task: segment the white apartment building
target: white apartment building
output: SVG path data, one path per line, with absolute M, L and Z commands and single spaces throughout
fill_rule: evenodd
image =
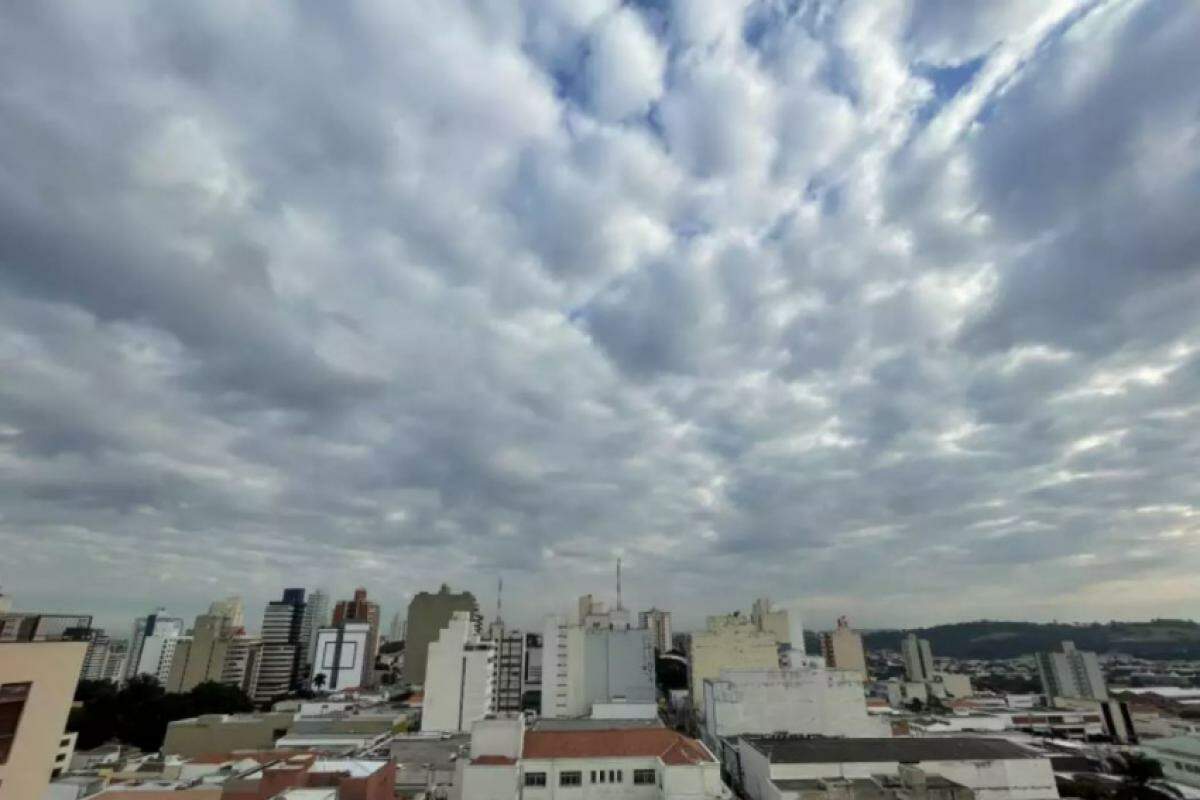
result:
M 249 695 L 252 694 L 257 683 L 259 661 L 261 656 L 262 642 L 259 637 L 243 635 L 236 635 L 230 640 L 222 668 L 220 681 L 225 684 L 237 686 Z
M 933 680 L 935 668 L 929 640 L 920 639 L 914 634 L 908 634 L 902 641 L 901 648 L 907 679 L 912 682 L 921 682 Z
M 665 653 L 672 649 L 672 633 L 671 612 L 653 608 L 638 613 L 638 627 L 650 631 L 653 644 L 659 653 Z
M 441 631 L 437 640 L 429 644 L 426 666 L 421 731 L 426 732 L 468 732 L 476 721 L 482 719 L 492 710 L 494 693 L 496 642 L 482 640 L 476 632 L 472 616 L 469 612 L 457 611 L 452 614 L 449 624 Z
M 719 764 L 703 743 L 662 727 L 630 729 L 525 730 L 522 718 L 478 722 L 472 733 L 470 762 L 460 764 L 461 800 L 628 800 L 717 800 L 731 797 L 721 780 Z
M 364 623 L 345 623 L 335 626 L 321 628 L 317 631 L 312 670 L 312 684 L 328 691 L 343 690 L 361 687 L 364 670 L 364 660 L 368 657 L 370 638 L 370 624 Z
M 1038 653 L 1036 659 L 1044 694 L 1048 697 L 1090 698 L 1104 701 L 1108 696 L 1105 682 L 1095 653 L 1078 651 L 1071 641 L 1063 641 L 1061 652 Z
M 716 749 L 719 737 L 747 734 L 785 733 L 789 734 L 858 737 L 890 737 L 889 723 L 868 714 L 862 681 L 857 672 L 816 668 L 802 668 L 787 670 L 721 670 L 719 678 L 705 680 L 704 738 L 709 747 Z
M 588 627 L 568 624 L 562 618 L 549 616 L 545 626 L 541 695 L 541 716 L 548 718 L 588 717 L 594 705 L 616 703 L 643 704 L 655 702 L 654 648 L 650 630 L 625 627 Z
M 901 765 L 916 767 L 930 775 L 937 775 L 973 790 L 976 800 L 1054 800 L 1059 797 L 1050 758 L 1003 739 L 963 737 L 821 738 L 742 736 L 737 743 L 738 755 L 733 779 L 751 800 L 791 800 L 798 795 L 790 788 L 800 781 L 832 779 L 866 779 L 876 776 L 899 776 Z
M 134 622 L 130 646 L 126 663 L 126 679 L 139 675 L 148 675 L 154 677 L 165 687 L 168 679 L 177 641 L 184 631 L 184 620 L 166 616 L 159 610 L 145 617 L 139 617 Z

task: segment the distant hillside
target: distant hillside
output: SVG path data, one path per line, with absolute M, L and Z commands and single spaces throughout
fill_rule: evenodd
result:
M 1055 648 L 1063 640 L 1073 641 L 1079 649 L 1101 653 L 1118 652 L 1149 659 L 1200 658 L 1200 624 L 1189 620 L 1158 619 L 1147 622 L 1123 622 L 1072 624 L 993 621 L 986 620 L 935 626 L 912 631 L 929 640 L 935 655 L 962 658 L 1010 658 Z M 867 649 L 899 649 L 901 638 L 911 631 L 883 630 L 865 633 L 864 642 Z

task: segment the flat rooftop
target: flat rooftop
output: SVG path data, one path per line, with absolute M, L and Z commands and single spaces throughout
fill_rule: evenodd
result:
M 909 763 L 944 760 L 999 760 L 1036 758 L 1041 757 L 1014 743 L 1003 739 L 976 737 L 939 737 L 837 738 L 767 737 L 742 736 L 744 740 L 766 755 L 771 763 L 837 763 L 892 762 Z
M 665 728 L 660 719 L 637 718 L 599 719 L 585 718 L 579 719 L 538 719 L 529 726 L 528 731 L 571 731 L 631 729 Z

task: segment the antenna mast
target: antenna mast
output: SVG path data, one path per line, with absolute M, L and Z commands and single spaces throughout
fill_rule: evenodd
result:
M 623 609 L 621 583 L 621 557 L 618 557 L 616 567 L 616 579 L 617 601 L 617 609 Z
M 503 580 L 502 575 L 498 579 L 497 606 L 497 621 L 498 623 L 502 622 L 502 602 Z

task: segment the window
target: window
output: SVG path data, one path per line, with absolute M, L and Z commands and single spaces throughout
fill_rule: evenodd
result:
M 529 787 L 546 787 L 546 772 L 526 772 L 524 775 L 524 786 Z
M 590 771 L 590 782 L 594 785 L 597 781 L 597 774 L 595 770 Z
M 609 783 L 613 783 L 617 782 L 616 779 L 616 770 L 608 770 Z
M 599 782 L 602 784 L 606 782 L 606 772 L 603 770 L 599 770 Z
M 559 773 L 559 786 L 578 786 L 582 785 L 582 771 L 564 771 Z
M 656 770 L 652 769 L 635 769 L 633 772 L 633 781 L 634 785 L 654 785 L 656 782 Z
M 27 682 L 0 685 L 0 764 L 6 764 L 15 738 L 22 711 L 29 694 L 31 684 Z
M 623 783 L 623 770 L 617 770 L 617 782 L 619 783 Z
M 55 762 L 62 762 L 66 757 L 66 753 L 58 753 L 55 758 Z

